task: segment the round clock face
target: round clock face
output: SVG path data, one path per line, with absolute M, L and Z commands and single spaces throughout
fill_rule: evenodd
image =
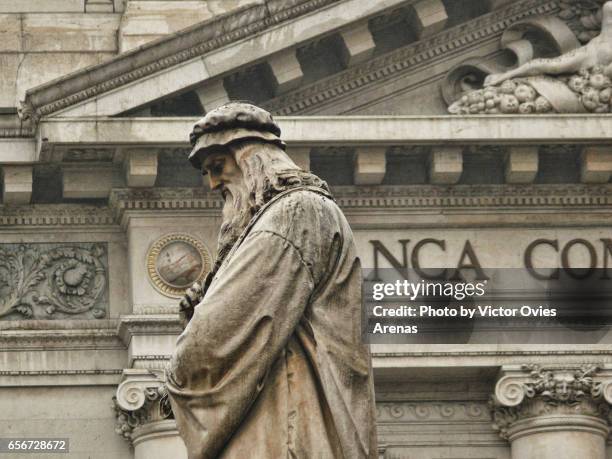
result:
M 202 242 L 187 234 L 176 233 L 165 236 L 154 243 L 150 249 L 147 258 L 147 265 L 149 276 L 156 289 L 166 296 L 175 297 L 181 297 L 188 288 L 196 281 L 202 282 L 211 267 L 209 252 Z

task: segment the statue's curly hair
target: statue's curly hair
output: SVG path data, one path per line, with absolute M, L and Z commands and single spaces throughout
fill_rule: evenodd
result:
M 253 215 L 264 205 L 279 193 L 296 187 L 305 186 L 318 187 L 329 193 L 329 188 L 326 182 L 308 171 L 304 171 L 297 166 L 281 148 L 274 144 L 257 140 L 249 140 L 238 144 L 235 148 L 240 149 L 247 147 L 256 146 L 251 154 L 241 156 L 237 155 L 237 163 L 242 171 L 246 183 L 249 188 L 251 211 Z

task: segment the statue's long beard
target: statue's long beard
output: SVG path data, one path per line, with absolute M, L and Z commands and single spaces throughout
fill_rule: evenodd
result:
M 223 218 L 219 234 L 217 253 L 214 270 L 217 270 L 240 236 L 250 221 L 253 215 L 252 208 L 248 198 L 248 193 L 244 190 L 234 190 L 231 197 L 227 198 L 222 212 Z

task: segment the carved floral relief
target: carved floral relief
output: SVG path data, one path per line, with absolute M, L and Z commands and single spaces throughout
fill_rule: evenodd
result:
M 106 317 L 108 309 L 107 252 L 104 244 L 77 243 L 68 245 L 48 244 L 0 244 L 0 319 L 8 320 L 27 319 L 98 319 Z

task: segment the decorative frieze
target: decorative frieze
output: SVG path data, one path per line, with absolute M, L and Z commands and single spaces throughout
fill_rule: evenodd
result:
M 114 219 L 110 209 L 105 207 L 77 204 L 41 204 L 37 205 L 4 208 L 0 214 L 0 227 L 46 226 L 62 226 L 66 225 L 75 226 L 95 226 L 110 225 L 114 223 Z
M 390 208 L 410 210 L 416 208 L 488 207 L 505 208 L 528 208 L 567 207 L 580 208 L 612 205 L 612 186 L 608 184 L 529 184 L 519 185 L 508 184 L 504 185 L 455 185 L 451 187 L 430 185 L 369 187 L 351 186 L 335 187 L 334 194 L 338 203 L 345 209 L 370 208 Z M 94 206 L 78 204 L 59 204 L 35 205 L 4 208 L 0 216 L 0 227 L 10 228 L 15 227 L 96 226 L 115 226 L 121 223 L 128 212 L 188 212 L 218 215 L 223 204 L 221 197 L 202 187 L 191 188 L 113 189 L 107 206 Z
M 393 208 L 408 210 L 416 208 L 488 207 L 503 208 L 535 208 L 540 209 L 562 207 L 580 208 L 612 205 L 612 184 L 507 184 L 503 185 L 467 185 L 441 186 L 429 185 L 369 187 L 351 186 L 335 187 L 334 194 L 339 205 L 346 209 Z M 120 224 L 128 212 L 185 212 L 218 215 L 224 203 L 220 196 L 203 187 L 190 188 L 113 189 L 107 206 L 94 206 L 78 204 L 59 204 L 35 205 L 4 208 L 0 216 L 0 227 L 14 227 L 97 226 L 114 226 Z
M 97 319 L 104 318 L 108 313 L 108 265 L 106 244 L 71 243 L 66 245 L 52 244 L 0 244 L 0 318 L 17 319 L 49 319 L 82 318 Z
M 19 330 L 0 328 L 0 348 L 6 351 L 22 351 L 26 349 L 30 351 L 43 350 L 79 350 L 126 349 L 118 334 L 117 327 L 109 328 L 104 327 L 85 329 L 78 325 L 74 325 L 71 320 L 70 328 L 66 328 L 66 323 L 62 323 L 63 329 L 42 330 L 38 329 Z
M 456 402 L 452 401 L 438 402 L 377 402 L 376 407 L 377 423 L 393 423 L 416 422 L 424 423 L 429 422 L 464 422 L 466 421 L 475 422 L 490 421 L 490 415 L 485 402 Z
M 341 206 L 347 208 L 392 207 L 397 208 L 426 207 L 523 207 L 576 206 L 612 205 L 612 186 L 606 185 L 558 184 L 560 185 L 457 185 L 452 187 L 428 185 L 408 186 L 362 187 L 339 187 L 334 190 L 334 195 Z M 127 210 L 195 210 L 218 209 L 222 208 L 222 199 L 215 194 L 200 188 L 176 188 L 174 189 L 132 190 L 113 190 L 110 205 L 119 213 L 118 218 Z

